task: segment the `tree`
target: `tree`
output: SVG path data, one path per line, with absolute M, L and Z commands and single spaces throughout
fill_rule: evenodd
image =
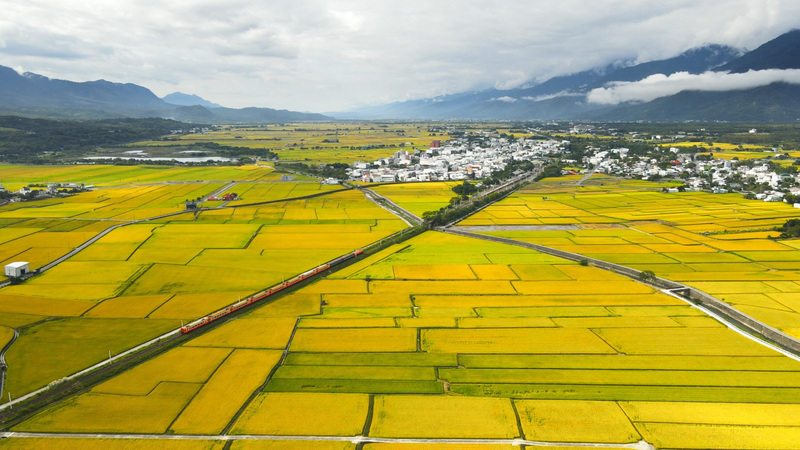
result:
M 463 181 L 463 184 L 457 185 L 452 188 L 453 192 L 463 197 L 464 196 L 472 195 L 478 192 L 478 188 L 474 185 L 466 181 Z
M 785 238 L 800 237 L 800 219 L 790 219 L 785 222 L 783 226 L 776 228 L 776 230 L 781 232 L 780 238 Z
M 645 270 L 640 272 L 638 277 L 640 281 L 646 282 L 650 282 L 655 280 L 656 278 L 655 273 L 651 270 Z

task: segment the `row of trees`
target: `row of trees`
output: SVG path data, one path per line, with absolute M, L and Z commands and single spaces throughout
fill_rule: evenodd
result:
M 336 163 L 321 165 L 309 165 L 297 162 L 287 163 L 279 163 L 275 164 L 275 169 L 299 173 L 326 178 L 336 178 L 342 180 L 347 178 L 346 169 L 350 167 L 348 164 L 342 163 Z

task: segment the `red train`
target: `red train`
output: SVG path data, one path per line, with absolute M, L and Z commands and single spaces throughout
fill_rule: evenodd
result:
M 359 249 L 323 264 L 279 284 L 241 300 L 211 314 L 185 325 L 180 328 L 181 332 L 185 334 L 225 316 L 246 306 L 259 301 L 289 287 L 324 271 L 340 263 L 363 253 L 363 249 Z

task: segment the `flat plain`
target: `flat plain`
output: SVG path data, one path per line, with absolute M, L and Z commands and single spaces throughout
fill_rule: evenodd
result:
M 280 182 L 271 168 L 252 166 L 248 168 L 170 168 L 87 166 L 63 166 L 29 169 L 24 174 L 26 180 L 77 177 L 82 169 L 87 179 L 111 185 L 68 197 L 25 203 L 13 203 L 0 208 L 0 251 L 4 264 L 14 261 L 28 261 L 33 271 L 77 247 L 109 227 L 123 224 L 59 265 L 19 285 L 0 288 L 0 325 L 19 329 L 20 336 L 7 353 L 9 368 L 3 401 L 20 396 L 155 337 L 267 287 L 386 236 L 404 227 L 404 223 L 354 191 L 334 192 L 334 187 L 300 181 Z M 185 210 L 183 201 L 238 189 L 241 200 L 226 208 L 205 210 L 196 214 Z M 118 185 L 125 181 L 142 181 L 151 171 L 164 177 L 161 185 Z M 237 178 L 244 182 L 209 182 L 167 183 L 198 175 L 212 179 Z M 0 167 L 0 176 L 11 178 L 24 176 L 17 167 Z M 315 194 L 323 196 L 291 201 L 281 201 Z M 135 223 L 164 214 L 176 214 L 164 218 Z M 110 182 L 116 176 L 129 178 Z M 253 206 L 238 206 L 245 203 L 258 203 Z
M 366 449 L 458 448 L 457 439 L 500 439 L 508 444 L 471 444 L 476 448 L 513 448 L 512 439 L 527 439 L 569 449 L 569 444 L 621 446 L 644 440 L 660 448 L 799 448 L 800 362 L 737 333 L 683 301 L 628 278 L 520 247 L 429 231 L 362 258 L 320 280 L 249 311 L 146 362 L 49 407 L 12 429 L 27 432 L 192 434 L 236 438 L 230 448 L 306 448 L 310 436 L 344 440 L 314 441 L 315 448 L 357 448 L 348 438 L 367 435 L 391 441 L 362 445 Z M 29 390 L 105 357 L 111 333 L 125 328 L 115 349 L 127 348 L 184 320 L 194 319 L 268 285 L 402 229 L 405 224 L 355 191 L 330 193 L 319 185 L 282 184 L 232 185 L 243 198 L 278 202 L 207 211 L 121 227 L 58 267 L 23 284 L 0 289 L 0 325 L 23 330 L 8 354 L 9 389 L 21 391 L 37 370 L 47 364 L 60 370 L 28 383 Z M 665 194 L 652 184 L 600 177 L 582 189 L 554 179 L 536 183 L 460 223 L 484 232 L 568 250 L 627 265 L 698 286 L 774 326 L 776 319 L 747 306 L 794 314 L 796 248 L 791 241 L 768 241 L 769 228 L 797 215 L 791 208 L 699 193 Z M 446 185 L 429 184 L 375 189 L 415 213 L 449 200 Z M 71 439 L 57 441 L 67 447 L 119 445 L 114 439 Z M 55 441 L 24 438 L 0 443 L 47 447 Z M 390 442 L 396 439 L 436 439 L 432 444 Z M 279 200 L 316 192 L 325 195 L 301 200 Z M 250 435 L 277 436 L 287 440 L 250 440 Z M 64 361 L 44 360 L 55 348 Z M 161 202 L 178 211 L 182 199 Z M 191 441 L 214 449 L 221 441 Z M 23 365 L 22 354 L 43 356 Z M 202 187 L 207 194 L 224 185 Z

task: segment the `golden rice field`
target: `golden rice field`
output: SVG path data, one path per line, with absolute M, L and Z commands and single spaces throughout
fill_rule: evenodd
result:
M 228 166 L 188 167 L 155 165 L 125 166 L 103 165 L 62 165 L 48 166 L 44 165 L 30 166 L 10 165 L 2 164 L 0 168 L 0 183 L 6 185 L 16 183 L 78 183 L 100 185 L 120 185 L 165 182 L 186 182 L 204 180 L 221 182 L 238 181 L 273 181 L 281 178 L 271 167 L 255 165 L 245 166 Z
M 435 211 L 448 205 L 451 198 L 457 195 L 451 190 L 458 182 L 426 182 L 424 183 L 403 183 L 371 187 L 371 189 L 381 195 L 388 198 L 401 207 L 420 217 L 427 211 Z
M 198 134 L 181 135 L 178 140 L 162 141 L 146 141 L 129 144 L 128 147 L 144 149 L 167 145 L 188 145 L 206 142 L 229 146 L 268 149 L 278 154 L 281 160 L 294 160 L 310 164 L 352 162 L 359 160 L 371 162 L 379 158 L 390 156 L 399 150 L 427 149 L 433 139 L 444 140 L 450 139 L 446 133 L 433 133 L 428 130 L 430 124 L 394 123 L 354 123 L 338 122 L 334 124 L 328 123 L 269 124 L 258 126 L 225 127 L 221 130 Z
M 793 418 L 800 400 L 800 363 L 738 334 L 680 300 L 620 276 L 519 247 L 434 232 L 428 232 L 364 258 L 322 280 L 268 303 L 35 415 L 12 429 L 16 431 L 126 433 L 259 435 L 457 439 L 461 438 L 524 439 L 556 443 L 630 444 L 643 439 L 659 448 L 798 448 L 800 425 Z M 83 324 L 97 323 L 97 340 L 105 337 L 101 324 L 169 323 L 193 318 L 246 294 L 261 281 L 279 279 L 283 267 L 298 272 L 330 254 L 336 256 L 401 228 L 402 223 L 351 191 L 307 200 L 244 208 L 228 214 L 199 214 L 196 220 L 174 220 L 121 228 L 94 245 L 126 248 L 101 259 L 99 250 L 7 293 L 0 289 L 0 325 L 30 330 L 26 352 L 55 349 L 65 361 L 74 356 L 75 342 L 55 342 L 54 336 L 72 333 L 80 341 Z M 638 183 L 618 183 L 603 177 L 604 186 L 591 185 L 575 196 L 559 184 L 546 194 L 527 189 L 471 218 L 493 227 L 506 219 L 526 228 L 529 220 L 547 219 L 559 226 L 485 231 L 566 248 L 593 248 L 591 255 L 705 284 L 708 289 L 724 289 L 733 300 L 776 311 L 770 301 L 791 304 L 800 278 L 792 276 L 794 246 L 765 240 L 760 229 L 785 217 L 716 196 L 687 195 L 681 212 L 682 196 L 649 191 Z M 306 448 L 308 440 L 258 441 L 234 441 L 230 448 Z M 84 317 L 63 320 L 75 328 L 43 334 L 54 321 L 37 323 L 57 312 Z M 91 262 L 103 262 L 94 283 L 80 281 Z M 18 439 L 13 442 L 32 447 L 53 445 L 51 440 Z M 364 444 L 367 449 L 418 448 L 407 444 Z M 63 446 L 101 445 L 103 440 L 63 440 Z M 318 447 L 355 448 L 355 443 L 330 441 Z M 644 208 L 664 196 L 660 211 Z M 46 297 L 48 289 L 63 288 L 64 295 Z M 105 343 L 87 346 L 102 354 Z M 653 219 L 658 212 L 676 222 Z M 735 227 L 744 219 L 757 226 Z M 121 290 L 101 296 L 115 285 Z
M 0 443 L 0 448 L 9 448 L 31 450 L 42 450 L 56 447 L 60 449 L 71 450 L 114 450 L 121 449 L 144 450 L 152 448 L 154 444 L 153 439 L 138 439 L 90 438 L 25 438 L 21 439 L 3 439 Z M 168 450 L 188 450 L 197 449 L 210 450 L 223 449 L 224 442 L 216 441 L 210 440 L 157 440 L 158 447 Z
M 234 188 L 244 187 L 240 195 L 251 202 L 278 200 L 270 204 L 185 214 L 118 228 L 62 264 L 19 285 L 0 288 L 0 325 L 18 328 L 21 336 L 7 355 L 10 367 L 3 401 L 8 401 L 8 394 L 17 397 L 120 352 L 234 302 L 253 293 L 404 228 L 404 223 L 357 192 L 341 192 L 305 200 L 285 201 L 281 199 L 331 191 L 317 183 L 289 182 L 238 183 Z M 4 262 L 28 260 L 33 270 L 67 253 L 111 225 L 184 210 L 184 199 L 205 196 L 225 186 L 229 181 L 115 187 L 90 191 L 66 198 L 0 206 L 0 254 Z M 206 168 L 197 176 L 264 181 L 271 169 Z M 232 334 L 232 338 L 251 342 L 242 348 L 284 348 L 285 331 L 270 330 L 274 337 Z M 59 167 L 35 169 L 32 175 L 72 177 L 77 169 L 100 170 L 102 166 Z M 90 173 L 125 176 L 114 166 L 107 171 Z M 0 172 L 12 179 L 14 167 L 0 167 Z M 133 167 L 128 175 L 141 174 L 150 169 Z M 176 168 L 162 168 L 166 176 Z M 70 333 L 57 342 L 58 333 Z M 233 169 L 249 176 L 235 176 Z
M 643 439 L 661 448 L 760 448 L 760 441 L 781 448 L 795 448 L 800 425 L 792 416 L 800 403 L 799 362 L 743 337 L 684 302 L 623 277 L 518 247 L 433 232 L 428 232 L 370 256 L 331 277 L 244 315 L 37 415 L 13 429 L 21 431 L 133 432 L 215 434 L 226 428 L 233 435 L 303 435 L 451 439 L 467 438 L 524 439 L 557 443 L 631 444 Z M 378 280 L 364 276 L 372 266 L 387 266 L 390 277 Z M 556 289 L 554 283 L 588 286 L 607 292 L 599 295 L 583 288 Z M 435 288 L 436 283 L 451 287 L 468 284 L 464 291 Z M 303 441 L 292 441 L 285 448 L 302 448 Z M 780 430 L 783 435 L 774 437 L 764 430 Z M 251 443 L 242 440 L 233 447 L 247 447 Z M 465 280 L 466 269 L 475 276 Z M 617 291 L 602 286 L 618 285 Z
M 713 142 L 709 146 L 707 142 L 678 142 L 669 144 L 670 147 L 691 147 L 695 146 L 708 148 L 714 150 L 732 151 L 745 149 L 746 150 L 764 150 L 768 148 L 760 145 L 746 144 L 741 144 L 743 145 L 718 142 Z
M 659 276 L 688 284 L 716 296 L 757 319 L 795 336 L 800 336 L 800 301 L 796 297 L 800 291 L 800 276 L 796 272 L 800 267 L 799 245 L 793 240 L 768 240 L 779 235 L 772 228 L 800 215 L 800 211 L 787 204 L 747 200 L 737 194 L 716 195 L 702 192 L 664 193 L 637 182 L 600 177 L 581 187 L 571 186 L 554 179 L 532 185 L 463 221 L 462 226 L 475 226 L 479 232 L 535 243 L 645 270 L 651 270 Z

